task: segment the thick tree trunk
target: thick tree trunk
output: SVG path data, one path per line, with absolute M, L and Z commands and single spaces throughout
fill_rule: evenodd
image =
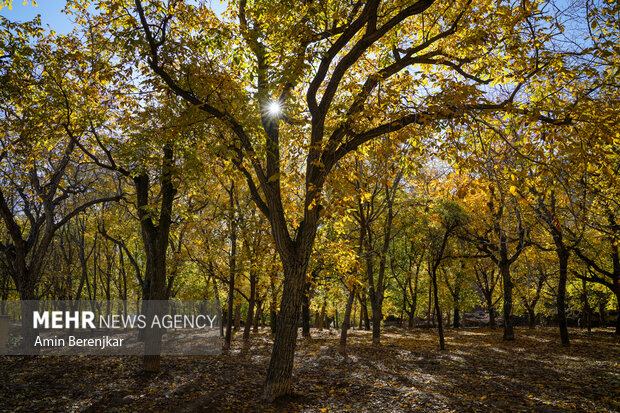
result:
M 566 249 L 558 249 L 557 252 L 560 266 L 559 271 L 559 277 L 557 301 L 558 320 L 561 340 L 562 346 L 569 346 L 570 344 L 569 336 L 568 332 L 566 315 L 565 304 L 566 287 L 569 253 Z
M 504 320 L 504 325 L 503 340 L 509 341 L 515 339 L 512 318 L 512 312 L 513 300 L 512 295 L 513 285 L 510 273 L 510 265 L 507 263 L 503 263 L 500 267 L 501 275 L 503 280 L 504 294 L 503 314 Z
M 534 309 L 530 308 L 527 309 L 528 315 L 528 328 L 531 329 L 535 329 L 536 325 L 536 315 Z
M 414 311 L 410 311 L 407 313 L 408 317 L 408 328 L 410 329 L 414 327 Z
M 460 322 L 460 312 L 459 308 L 454 308 L 454 314 L 453 327 L 455 328 L 459 328 L 461 327 Z
M 19 294 L 21 302 L 22 324 L 22 335 L 23 339 L 22 346 L 24 353 L 32 355 L 40 354 L 40 347 L 35 345 L 36 339 L 38 335 L 38 329 L 33 329 L 33 312 L 41 309 L 39 309 L 34 300 L 37 300 L 34 283 L 30 282 L 25 282 L 19 286 Z M 32 278 L 23 277 L 22 280 L 31 280 Z
M 167 308 L 165 304 L 166 296 L 166 286 L 165 282 L 166 268 L 166 254 L 164 249 L 162 252 L 160 244 L 158 248 L 154 248 L 155 256 L 151 257 L 154 263 L 152 270 L 151 281 L 150 298 L 147 302 L 147 328 L 145 331 L 145 345 L 144 368 L 146 372 L 154 373 L 160 371 L 161 353 L 161 342 L 163 331 L 161 327 L 148 327 L 153 325 L 152 323 L 153 317 L 157 316 L 161 319 L 162 315 L 166 313 Z
M 289 393 L 292 389 L 292 374 L 297 335 L 297 329 L 307 267 L 307 259 L 296 262 L 283 262 L 284 271 L 283 292 L 271 358 L 263 391 L 263 399 L 271 401 L 280 396 Z

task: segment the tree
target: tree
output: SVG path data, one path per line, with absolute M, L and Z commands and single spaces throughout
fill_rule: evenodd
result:
M 203 4 L 134 1 L 134 8 L 119 0 L 101 2 L 99 23 L 120 39 L 118 43 L 134 49 L 171 91 L 211 118 L 215 124 L 226 130 L 222 143 L 228 157 L 244 175 L 257 208 L 267 217 L 284 272 L 284 286 L 272 356 L 264 389 L 264 398 L 271 400 L 290 391 L 298 313 L 303 295 L 306 272 L 323 206 L 322 196 L 327 178 L 341 159 L 375 137 L 414 125 L 430 125 L 439 120 L 453 118 L 466 111 L 509 110 L 523 84 L 537 72 L 530 54 L 534 40 L 543 30 L 505 40 L 503 35 L 530 26 L 543 16 L 533 4 L 502 6 L 499 15 L 490 1 L 438 2 L 423 0 L 394 5 L 377 1 L 362 3 L 341 2 L 275 7 L 272 2 L 230 3 L 236 24 L 218 21 Z M 289 208 L 286 190 L 286 173 L 297 166 L 304 164 L 301 176 L 305 185 L 299 202 Z M 516 85 L 508 95 L 494 101 L 482 88 L 494 78 L 503 84 Z M 504 73 L 509 59 L 515 66 L 527 68 L 514 74 Z M 286 159 L 281 156 L 300 153 L 290 148 L 303 148 L 305 156 Z M 225 42 L 245 45 L 248 49 L 224 47 Z M 478 29 L 481 19 L 488 21 L 486 33 Z M 419 93 L 430 80 L 433 92 Z
M 35 300 L 39 298 L 37 288 L 48 251 L 57 232 L 72 219 L 89 208 L 102 203 L 120 200 L 121 195 L 109 195 L 115 184 L 112 177 L 91 168 L 75 150 L 86 132 L 88 123 L 100 114 L 101 83 L 106 82 L 99 72 L 101 62 L 90 60 L 91 65 L 83 63 L 94 57 L 83 53 L 71 53 L 78 41 L 75 36 L 44 35 L 39 20 L 19 25 L 0 17 L 0 74 L 2 101 L 0 123 L 2 175 L 0 179 L 0 215 L 9 235 L 0 245 L 21 300 Z M 107 181 L 107 193 L 89 189 L 96 180 Z M 33 330 L 25 328 L 25 344 L 34 340 Z M 24 325 L 30 325 L 32 313 L 24 308 Z

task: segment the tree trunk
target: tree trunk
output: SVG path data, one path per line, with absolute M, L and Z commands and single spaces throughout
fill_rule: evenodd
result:
M 491 329 L 495 329 L 496 327 L 495 311 L 493 305 L 492 301 L 492 297 L 486 297 L 487 304 L 487 308 L 489 315 L 489 325 Z
M 343 321 L 342 325 L 340 341 L 340 350 L 343 354 L 346 350 L 346 343 L 348 330 L 350 326 L 350 322 L 351 312 L 353 304 L 355 297 L 355 289 L 356 291 L 355 284 L 349 293 L 347 302 Z
M 619 280 L 616 286 L 615 294 L 617 302 L 617 306 L 616 308 L 617 310 L 615 334 L 620 336 L 620 280 Z
M 234 329 L 235 331 L 239 331 L 241 327 L 241 304 L 238 300 L 235 305 L 234 324 Z
M 303 299 L 302 304 L 302 337 L 308 338 L 311 336 L 310 331 L 310 282 L 305 282 L 304 289 Z
M 432 286 L 435 305 L 435 311 L 437 315 L 437 321 L 439 338 L 440 350 L 445 350 L 445 343 L 444 336 L 442 315 L 439 303 L 438 297 L 437 276 L 434 270 L 431 279 L 432 277 Z
M 271 401 L 280 396 L 291 392 L 292 374 L 297 335 L 297 323 L 299 319 L 300 308 L 302 299 L 308 259 L 304 259 L 297 262 L 283 262 L 284 277 L 283 292 L 272 353 L 266 379 L 263 390 L 263 399 Z
M 528 328 L 531 329 L 535 329 L 536 325 L 536 316 L 535 312 L 533 308 L 529 308 L 527 309 L 528 315 Z
M 367 331 L 371 330 L 370 329 L 370 320 L 369 318 L 365 292 L 361 292 L 363 293 L 358 296 L 361 308 L 361 316 L 363 316 L 364 325 L 364 329 Z
M 408 328 L 410 329 L 414 327 L 414 311 L 410 311 L 407 313 L 408 317 Z
M 504 325 L 503 340 L 509 341 L 515 339 L 513 326 L 511 316 L 512 318 L 512 308 L 513 302 L 512 295 L 513 285 L 510 273 L 510 265 L 507 263 L 503 263 L 500 267 L 500 269 L 503 281 L 504 293 L 504 300 L 503 309 Z
M 569 252 L 565 249 L 558 249 L 557 251 L 560 265 L 559 272 L 559 277 L 557 301 L 558 320 L 561 340 L 562 346 L 568 346 L 570 345 L 565 308 L 565 300 Z
M 254 319 L 254 313 L 256 290 L 256 279 L 257 275 L 253 270 L 250 275 L 250 294 L 249 298 L 248 311 L 246 321 L 244 327 L 244 331 L 243 336 L 244 346 L 249 345 L 250 331 L 252 327 Z
M 381 305 L 377 303 L 371 297 L 372 313 L 372 328 L 373 344 L 380 344 L 380 329 L 382 318 L 382 314 Z
M 262 309 L 262 299 L 257 302 L 254 320 L 253 330 L 254 332 L 258 332 L 259 322 L 260 317 L 261 319 Z
M 25 354 L 35 355 L 40 353 L 40 347 L 35 345 L 36 339 L 38 335 L 38 329 L 33 329 L 34 311 L 40 310 L 34 301 L 37 299 L 35 292 L 35 288 L 34 283 L 27 282 L 19 285 L 19 294 L 21 303 L 22 323 L 22 334 L 23 340 L 22 347 Z M 33 279 L 23 277 L 22 280 L 28 280 Z
M 319 331 L 323 331 L 323 327 L 326 316 L 326 299 L 324 298 L 321 309 L 320 313 L 318 316 L 317 322 L 316 324 Z
M 454 314 L 453 327 L 455 328 L 459 328 L 461 327 L 460 322 L 460 312 L 459 308 L 454 308 Z
M 235 184 L 233 180 L 229 192 L 229 208 L 230 242 L 231 248 L 229 260 L 229 284 L 227 308 L 227 325 L 223 350 L 228 351 L 231 345 L 232 335 L 233 319 L 234 291 L 236 268 L 236 260 L 237 236 L 235 214 Z

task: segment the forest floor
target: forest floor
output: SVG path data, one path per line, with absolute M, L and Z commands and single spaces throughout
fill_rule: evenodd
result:
M 346 358 L 336 350 L 339 337 L 337 330 L 312 331 L 313 338 L 299 340 L 296 354 L 294 376 L 294 393 L 271 404 L 261 402 L 261 388 L 269 360 L 272 339 L 266 330 L 252 336 L 252 348 L 244 353 L 238 341 L 229 353 L 216 356 L 166 357 L 162 359 L 162 371 L 156 375 L 143 374 L 139 357 L 69 356 L 21 357 L 0 357 L 0 411 L 112 411 L 237 412 L 252 411 L 295 412 L 331 412 L 350 411 L 373 412 L 446 411 L 521 411 L 554 412 L 567 411 L 620 412 L 620 340 L 610 329 L 588 332 L 571 329 L 571 346 L 565 349 L 558 344 L 559 336 L 556 329 L 542 328 L 535 330 L 517 328 L 515 342 L 503 342 L 501 329 L 493 330 L 480 328 L 448 329 L 446 333 L 447 351 L 438 351 L 436 331 L 421 329 L 405 330 L 388 326 L 383 332 L 381 346 L 372 346 L 370 332 L 355 330 L 350 333 Z

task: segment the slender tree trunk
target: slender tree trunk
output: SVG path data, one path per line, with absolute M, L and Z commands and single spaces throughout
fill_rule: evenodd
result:
M 445 350 L 445 343 L 444 336 L 442 315 L 439 303 L 438 295 L 437 278 L 436 273 L 437 272 L 433 271 L 432 278 L 432 286 L 435 305 L 435 311 L 437 315 L 437 321 L 439 338 L 440 350 Z
M 582 327 L 585 322 L 588 333 L 592 332 L 591 331 L 591 322 L 590 318 L 591 310 L 588 299 L 587 290 L 587 283 L 585 279 L 582 279 L 582 296 L 581 294 L 583 308 L 582 309 L 582 315 L 581 319 L 582 319 L 580 327 Z
M 620 280 L 618 280 L 616 284 L 615 294 L 617 302 L 617 306 L 616 308 L 617 310 L 615 334 L 620 336 Z
M 431 282 L 429 285 L 428 310 L 427 325 L 432 327 L 433 323 L 433 316 L 432 312 L 433 298 L 432 300 L 433 286 Z
M 370 329 L 370 320 L 369 318 L 365 292 L 362 292 L 359 297 L 360 305 L 364 323 L 364 329 L 367 331 L 371 330 Z
M 373 344 L 380 344 L 380 329 L 382 318 L 382 314 L 381 305 L 375 302 L 371 296 L 372 312 L 372 328 Z
M 253 330 L 254 332 L 258 332 L 259 322 L 262 312 L 262 300 L 258 300 L 256 307 Z
M 509 341 L 515 339 L 512 318 L 512 312 L 513 300 L 512 295 L 513 285 L 510 273 L 510 265 L 504 262 L 500 265 L 500 269 L 503 281 L 504 293 L 503 315 L 504 319 L 504 327 L 503 340 Z
M 256 290 L 256 279 L 257 275 L 253 270 L 250 275 L 250 293 L 248 307 L 248 311 L 246 321 L 244 327 L 244 331 L 243 336 L 244 346 L 249 346 L 250 331 L 252 327 L 254 319 L 254 313 Z
M 226 351 L 230 349 L 232 337 L 234 297 L 234 292 L 236 269 L 236 267 L 237 232 L 235 214 L 235 184 L 232 180 L 230 191 L 227 190 L 229 194 L 229 202 L 230 214 L 229 218 L 230 232 L 230 240 L 231 248 L 229 260 L 229 284 L 227 308 L 227 324 L 224 347 L 222 348 Z
M 565 305 L 566 286 L 569 254 L 568 250 L 562 249 L 557 250 L 560 265 L 559 272 L 559 277 L 557 301 L 558 320 L 561 340 L 562 346 L 569 346 L 570 344 L 569 336 L 568 332 Z
M 238 300 L 235 305 L 234 324 L 234 329 L 235 331 L 239 331 L 241 327 L 241 304 Z
M 346 343 L 348 331 L 350 324 L 351 311 L 354 303 L 356 289 L 355 284 L 350 291 L 347 301 L 342 327 L 340 339 L 340 351 L 344 353 L 346 350 Z
M 324 298 L 322 305 L 321 310 L 316 321 L 316 325 L 319 331 L 323 331 L 323 327 L 326 316 L 326 299 Z

